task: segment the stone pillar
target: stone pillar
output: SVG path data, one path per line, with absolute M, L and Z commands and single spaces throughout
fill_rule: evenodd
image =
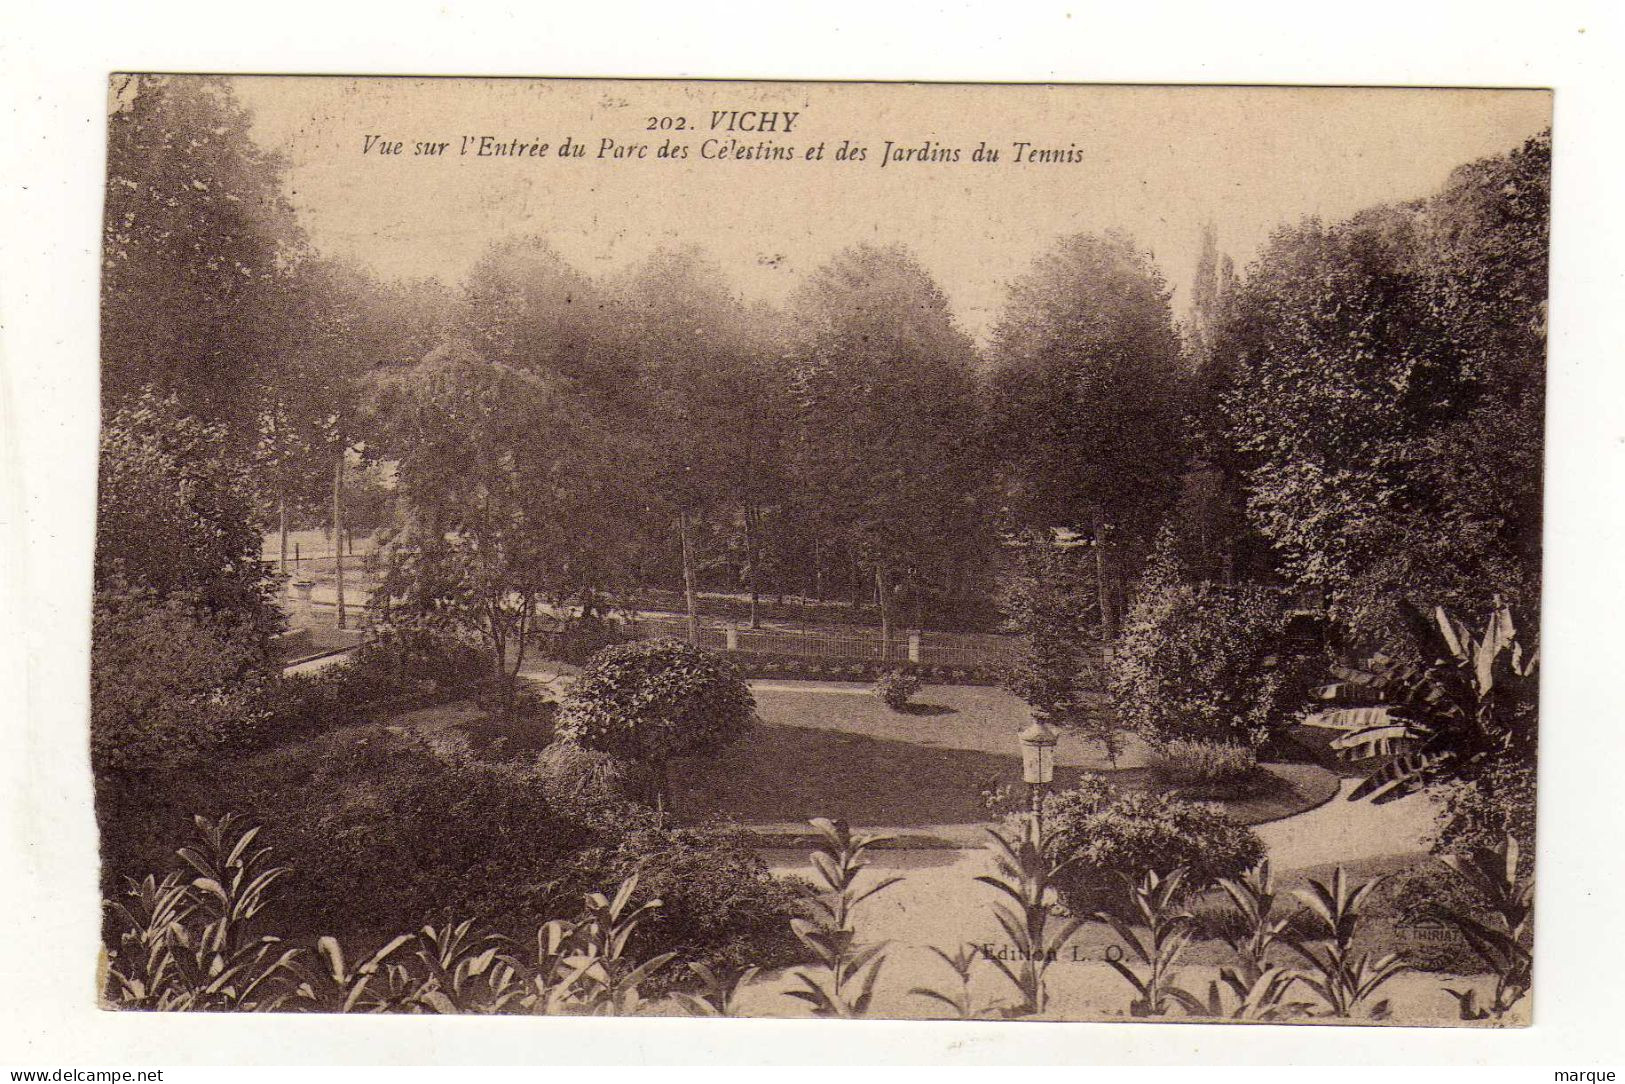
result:
M 728 652 L 738 651 L 738 629 L 736 624 L 729 622 L 725 629 L 726 642 L 725 647 Z
M 311 580 L 294 580 L 289 584 L 295 593 L 296 602 L 295 615 L 300 624 L 307 626 L 314 624 L 312 594 L 315 583 Z
M 908 637 L 908 661 L 916 664 L 920 662 L 921 634 L 919 630 L 910 630 Z

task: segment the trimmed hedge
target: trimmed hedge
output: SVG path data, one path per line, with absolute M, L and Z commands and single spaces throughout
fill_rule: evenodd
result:
M 897 661 L 824 659 L 776 655 L 739 651 L 725 654 L 744 675 L 754 678 L 773 678 L 789 680 L 821 680 L 866 683 L 874 683 L 882 674 L 899 668 Z M 1001 684 L 1004 670 L 995 666 L 971 667 L 921 664 L 908 664 L 909 669 L 924 684 L 994 686 Z

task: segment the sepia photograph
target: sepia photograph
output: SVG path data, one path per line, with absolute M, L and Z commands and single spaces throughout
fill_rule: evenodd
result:
M 93 1001 L 107 1011 L 913 1019 L 1521 1028 L 1536 1020 L 1534 907 L 1553 94 L 1543 89 L 113 74 L 108 79 L 100 277 L 100 395 L 88 731 L 103 908 Z

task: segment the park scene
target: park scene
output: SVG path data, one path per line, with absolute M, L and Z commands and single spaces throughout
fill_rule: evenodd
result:
M 101 289 L 102 396 L 89 739 L 102 858 L 101 1004 L 128 1010 L 762 1016 L 1520 1026 L 1531 1022 L 1550 101 L 1463 103 L 1429 169 L 1341 204 L 1268 199 L 1255 233 L 1179 212 L 1177 261 L 1061 185 L 1041 190 L 1055 222 L 1004 273 L 978 269 L 976 230 L 929 237 L 881 229 L 945 187 L 852 196 L 855 227 L 806 221 L 742 261 L 732 234 L 635 228 L 637 209 L 595 234 L 565 175 L 511 189 L 545 208 L 521 228 L 492 225 L 457 271 L 436 269 L 449 232 L 413 209 L 388 228 L 366 217 L 394 201 L 454 199 L 418 176 L 334 186 L 297 141 L 337 122 L 309 103 L 397 93 L 382 80 L 113 77 Z M 746 188 L 671 167 L 674 187 L 742 200 Z

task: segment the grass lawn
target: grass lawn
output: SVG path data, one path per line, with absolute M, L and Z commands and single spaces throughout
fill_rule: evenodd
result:
M 785 826 L 819 816 L 845 819 L 857 825 L 893 828 L 917 828 L 980 824 L 992 820 L 981 794 L 1001 784 L 1020 784 L 1021 767 L 1017 735 L 1031 720 L 1024 703 L 1001 689 L 969 686 L 928 686 L 905 713 L 889 709 L 859 684 L 763 682 L 752 683 L 764 726 L 717 757 L 687 759 L 672 766 L 671 780 L 678 814 L 686 821 Z M 1228 804 L 1237 820 L 1254 823 L 1292 813 L 1325 800 L 1336 791 L 1336 777 L 1310 765 L 1281 765 L 1271 769 L 1283 782 L 1264 796 Z M 1101 772 L 1126 789 L 1153 785 L 1146 746 L 1132 737 L 1114 770 L 1095 743 L 1064 733 L 1056 750 L 1056 786 L 1065 788 L 1085 772 Z
M 960 829 L 945 833 L 954 842 L 980 838 L 978 826 L 995 819 L 983 802 L 983 792 L 1007 783 L 1020 787 L 1021 767 L 1016 734 L 1031 721 L 1024 704 L 1001 689 L 969 686 L 927 686 L 907 712 L 893 712 L 861 685 L 764 681 L 752 683 L 763 725 L 719 755 L 674 762 L 670 776 L 676 813 L 683 822 L 698 825 L 736 824 L 792 834 L 813 817 L 843 818 L 858 826 L 893 829 Z M 325 736 L 310 744 L 348 749 L 365 737 L 373 746 L 367 765 L 377 768 L 382 751 L 422 739 L 464 741 L 481 757 L 527 759 L 540 750 L 546 729 L 528 724 L 524 732 L 509 733 L 469 703 L 457 703 L 406 713 L 385 726 L 359 726 Z M 1298 812 L 1335 794 L 1337 777 L 1311 764 L 1269 765 L 1281 783 L 1257 797 L 1225 803 L 1233 819 L 1251 824 Z M 1145 745 L 1132 738 L 1114 770 L 1096 745 L 1072 734 L 1062 734 L 1056 752 L 1056 787 L 1071 786 L 1083 772 L 1101 772 L 1124 790 L 1157 785 Z M 340 767 L 349 757 L 330 753 L 314 757 L 327 767 L 329 789 L 362 800 Z M 372 778 L 365 786 L 388 786 L 387 779 Z M 300 759 L 309 762 L 312 749 L 300 749 Z

